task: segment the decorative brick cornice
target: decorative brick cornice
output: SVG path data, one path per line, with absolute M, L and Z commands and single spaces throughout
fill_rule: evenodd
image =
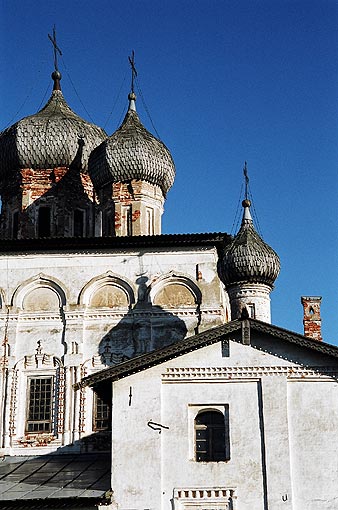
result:
M 240 366 L 218 367 L 181 367 L 167 368 L 165 373 L 161 374 L 163 382 L 174 382 L 209 381 L 215 382 L 219 380 L 237 381 L 250 380 L 258 380 L 262 377 L 271 376 L 280 376 L 285 377 L 289 380 L 325 380 L 330 381 L 333 379 L 338 379 L 338 367 L 326 367 L 314 366 L 310 367 L 292 366 Z

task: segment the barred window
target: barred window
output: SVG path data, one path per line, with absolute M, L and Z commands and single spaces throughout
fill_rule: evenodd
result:
M 229 437 L 228 420 L 222 412 L 213 410 L 199 412 L 195 418 L 195 455 L 196 461 L 224 461 L 229 459 Z
M 96 394 L 94 394 L 93 417 L 93 431 L 111 430 L 111 416 L 110 407 Z
M 53 390 L 53 377 L 40 377 L 38 378 L 28 378 L 28 404 L 26 426 L 26 433 L 47 433 L 52 432 L 52 412 Z

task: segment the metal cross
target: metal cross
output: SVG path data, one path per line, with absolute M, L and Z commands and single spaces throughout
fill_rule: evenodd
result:
M 57 45 L 56 38 L 56 33 L 55 26 L 54 24 L 53 31 L 53 37 L 49 34 L 48 33 L 48 38 L 49 38 L 53 45 L 54 55 L 54 65 L 55 71 L 58 71 L 57 52 L 60 56 L 62 56 L 62 53 L 60 49 Z
M 137 75 L 137 71 L 135 67 L 135 61 L 134 54 L 134 50 L 132 50 L 132 55 L 128 57 L 130 65 L 131 65 L 132 75 L 131 88 L 131 92 L 134 93 L 134 82 L 135 78 Z
M 247 163 L 246 160 L 244 166 L 243 171 L 245 179 L 245 199 L 248 199 L 248 192 L 249 180 L 247 170 Z

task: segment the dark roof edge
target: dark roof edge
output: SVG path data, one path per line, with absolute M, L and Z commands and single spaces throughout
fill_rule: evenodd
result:
M 250 319 L 253 329 L 258 331 L 267 333 L 271 335 L 298 345 L 314 350 L 323 354 L 329 355 L 334 357 L 338 357 L 338 346 L 333 345 L 325 342 L 316 340 L 298 333 L 293 332 L 275 325 L 252 319 Z
M 103 507 L 111 502 L 110 497 L 105 494 L 100 496 L 82 497 L 54 497 L 56 498 L 49 497 L 46 501 L 46 498 L 6 500 L 0 500 L 0 509 L 15 508 L 18 510 L 25 510 L 29 508 L 35 509 L 36 508 L 45 510 L 47 508 L 59 510 L 60 508 L 79 509 L 83 508 L 88 509 L 89 505 L 93 505 L 103 504 Z M 48 508 L 45 502 L 48 501 Z
M 76 390 L 88 386 L 96 386 L 108 380 L 115 381 L 133 374 L 147 369 L 156 365 L 217 342 L 222 338 L 241 328 L 242 320 L 235 320 L 220 326 L 216 327 L 185 339 L 162 349 L 153 351 L 142 355 L 109 368 L 100 371 L 84 378 L 73 386 Z M 324 354 L 338 358 L 338 347 L 319 341 L 314 340 L 297 333 L 284 329 L 274 325 L 253 319 L 247 319 L 252 330 L 267 334 L 300 346 L 311 349 Z
M 39 252 L 50 252 L 64 250 L 62 251 L 70 250 L 79 252 L 88 250 L 138 248 L 176 246 L 188 246 L 201 245 L 202 247 L 206 245 L 214 245 L 221 246 L 228 243 L 232 239 L 229 234 L 222 232 L 216 233 L 175 234 L 166 234 L 150 236 L 129 236 L 117 237 L 67 238 L 63 237 L 35 239 L 18 239 L 14 240 L 8 239 L 0 240 L 0 253 Z

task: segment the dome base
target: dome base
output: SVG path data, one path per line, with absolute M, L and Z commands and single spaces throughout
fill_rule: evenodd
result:
M 239 319 L 245 314 L 250 317 L 269 323 L 271 323 L 270 293 L 272 289 L 270 286 L 258 283 L 244 283 L 230 287 L 227 290 L 230 300 L 231 312 L 231 320 Z
M 101 205 L 102 219 L 102 234 L 105 236 L 109 235 L 120 236 L 161 235 L 161 219 L 163 212 L 164 197 L 160 187 L 144 181 L 134 179 L 124 183 L 120 182 L 107 185 L 99 194 L 99 200 Z

